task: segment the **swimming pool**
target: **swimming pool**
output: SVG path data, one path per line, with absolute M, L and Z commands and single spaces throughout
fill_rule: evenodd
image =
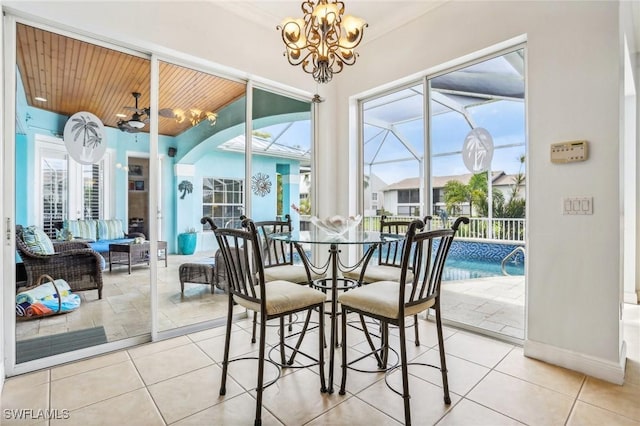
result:
M 498 276 L 503 276 L 501 264 L 503 259 L 518 247 L 524 247 L 520 245 L 510 244 L 499 242 L 471 241 L 458 239 L 453 241 L 443 273 L 443 281 L 464 280 Z M 524 268 L 525 256 L 520 250 L 508 260 L 505 266 L 508 275 L 524 275 Z M 298 254 L 294 252 L 294 263 L 300 263 Z M 373 254 L 371 261 L 377 264 L 377 253 Z M 309 250 L 307 256 L 312 255 Z
M 443 273 L 443 281 L 464 280 L 482 278 L 496 276 L 503 276 L 501 267 L 501 263 L 489 261 L 475 260 L 447 259 Z M 524 275 L 524 264 L 520 262 L 515 263 L 511 262 L 507 262 L 506 266 L 506 270 L 509 275 Z
M 463 240 L 453 240 L 443 274 L 443 280 L 448 281 L 481 278 L 495 276 L 503 276 L 501 264 L 503 259 L 519 247 L 524 247 L 520 245 L 498 242 Z M 523 251 L 518 251 L 512 256 L 511 256 L 505 265 L 506 272 L 510 275 L 524 275 L 524 267 L 525 257 Z

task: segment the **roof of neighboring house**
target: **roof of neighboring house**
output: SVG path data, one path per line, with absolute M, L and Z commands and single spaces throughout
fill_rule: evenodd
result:
M 515 183 L 517 174 L 504 174 L 496 178 L 494 178 L 493 185 L 496 186 L 509 186 L 514 184 Z M 523 185 L 526 178 L 524 175 L 522 181 L 521 185 Z
M 465 185 L 468 184 L 473 174 L 468 172 L 468 174 L 445 176 L 434 176 L 432 180 L 433 189 L 443 188 L 447 182 L 452 180 L 457 181 Z M 410 177 L 389 185 L 381 190 L 385 192 L 397 190 L 410 189 L 415 189 L 420 187 L 419 177 Z M 494 186 L 505 186 L 513 184 L 514 180 L 515 174 L 506 174 L 502 171 L 493 171 L 492 173 Z
M 375 192 L 383 190 L 389 185 L 378 176 L 373 173 L 369 175 L 367 188 L 365 188 L 365 190 L 369 190 Z

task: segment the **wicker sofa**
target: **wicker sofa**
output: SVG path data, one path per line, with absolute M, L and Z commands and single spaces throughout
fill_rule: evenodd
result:
M 55 279 L 64 279 L 69 285 L 72 291 L 98 290 L 98 299 L 102 298 L 103 279 L 102 274 L 102 267 L 104 260 L 101 255 L 89 247 L 85 242 L 66 241 L 53 243 L 54 254 L 41 254 L 36 252 L 26 244 L 23 235 L 24 229 L 21 225 L 16 225 L 16 248 L 23 262 L 27 277 L 26 287 L 34 284 L 41 275 L 49 275 Z

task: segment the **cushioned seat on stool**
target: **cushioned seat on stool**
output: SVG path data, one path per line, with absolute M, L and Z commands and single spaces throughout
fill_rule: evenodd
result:
M 298 283 L 304 283 L 308 282 L 308 273 L 311 275 L 312 280 L 323 278 L 326 274 L 317 274 L 310 270 L 307 272 L 307 269 L 302 265 L 283 265 L 279 266 L 265 267 L 265 279 L 267 282 L 280 280 Z
M 375 265 L 369 264 L 366 269 L 366 282 L 389 281 L 399 281 L 401 269 L 396 266 L 382 265 Z M 354 270 L 342 273 L 344 276 L 358 281 L 360 278 L 362 268 L 359 267 Z M 407 271 L 407 280 L 413 280 L 413 275 L 411 271 Z
M 191 283 L 211 285 L 211 293 L 214 293 L 215 277 L 215 262 L 213 258 L 205 259 L 199 262 L 185 263 L 180 265 L 179 270 L 179 275 L 182 295 L 184 292 L 184 285 L 186 282 Z

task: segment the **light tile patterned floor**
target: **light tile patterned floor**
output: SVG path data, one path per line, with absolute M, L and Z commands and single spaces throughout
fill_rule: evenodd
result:
M 2 396 L 3 424 L 74 425 L 248 425 L 253 423 L 255 400 L 254 382 L 255 364 L 245 360 L 231 365 L 226 396 L 218 396 L 221 373 L 220 357 L 222 340 L 219 329 L 209 330 L 7 379 Z M 640 425 L 640 307 L 625 305 L 624 330 L 628 347 L 628 358 L 625 385 L 618 386 L 524 357 L 520 347 L 451 328 L 444 330 L 452 400 L 450 407 L 443 404 L 440 377 L 436 371 L 421 366 L 411 370 L 412 413 L 415 425 Z M 275 385 L 266 389 L 264 395 L 263 425 L 393 425 L 402 423 L 402 399 L 385 386 L 382 374 L 349 372 L 346 396 L 320 394 L 317 368 L 288 369 Z M 435 328 L 430 321 L 420 321 L 421 346 L 408 345 L 411 358 L 421 361 L 437 360 Z M 257 346 L 249 342 L 251 321 L 243 320 L 234 325 L 232 346 L 236 354 L 255 354 Z M 20 421 L 7 418 L 8 409 L 56 410 L 58 415 L 67 419 Z M 359 331 L 349 330 L 350 355 L 357 354 L 362 340 Z M 304 344 L 311 350 L 318 344 L 314 336 L 309 336 Z M 276 334 L 270 331 L 267 342 L 275 343 Z M 397 385 L 398 374 L 390 375 L 390 382 Z M 273 377 L 274 369 L 266 369 L 266 377 Z
M 80 309 L 68 314 L 36 320 L 17 322 L 16 335 L 19 340 L 100 326 L 104 326 L 108 341 L 113 341 L 150 332 L 149 279 L 149 268 L 144 265 L 133 266 L 132 274 L 128 275 L 126 267 L 114 267 L 113 272 L 105 271 L 103 275 L 104 282 L 103 299 L 97 299 L 97 290 L 81 292 L 82 304 Z M 442 304 L 446 319 L 489 330 L 520 339 L 524 339 L 524 276 L 482 278 L 464 281 L 449 281 L 444 283 Z M 219 289 L 212 295 L 207 285 L 186 283 L 184 295 L 181 295 L 178 274 L 179 264 L 197 261 L 204 258 L 203 253 L 192 256 L 170 255 L 167 268 L 162 263 L 158 268 L 159 327 L 161 331 L 218 318 L 225 318 L 227 309 L 227 298 Z

